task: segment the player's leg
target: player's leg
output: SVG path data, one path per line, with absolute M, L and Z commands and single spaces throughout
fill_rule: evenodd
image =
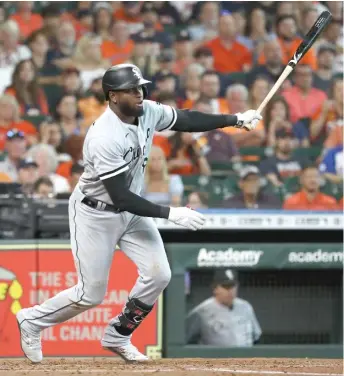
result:
M 129 295 L 129 300 L 125 306 L 121 314 L 112 319 L 106 329 L 102 341 L 102 345 L 107 348 L 124 344 L 130 343 L 131 335 L 149 313 L 160 294 L 165 288 L 169 282 L 171 277 L 171 272 L 162 240 L 159 232 L 154 222 L 151 218 L 147 218 L 134 216 L 130 222 L 130 226 L 120 240 L 119 245 L 120 249 L 138 266 L 139 276 L 134 286 Z
M 22 346 L 24 352 L 32 361 L 36 362 L 42 360 L 42 354 L 40 348 L 40 332 L 46 328 L 64 322 L 80 313 L 101 303 L 106 293 L 109 271 L 116 242 L 116 227 L 117 235 L 121 228 L 121 217 L 112 213 L 97 211 L 82 204 L 78 194 L 72 193 L 69 204 L 69 216 L 71 239 L 71 246 L 78 277 L 78 284 L 68 289 L 63 291 L 39 305 L 18 311 L 17 318 L 20 329 Z

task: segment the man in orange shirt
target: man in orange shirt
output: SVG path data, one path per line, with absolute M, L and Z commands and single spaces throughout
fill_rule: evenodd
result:
M 321 90 L 314 88 L 313 85 L 312 69 L 309 65 L 299 64 L 295 67 L 293 77 L 295 85 L 283 91 L 282 94 L 288 103 L 290 110 L 290 118 L 292 123 L 295 123 L 300 120 L 308 119 L 311 120 L 327 98 L 327 95 Z
M 214 66 L 217 71 L 221 73 L 228 73 L 242 71 L 247 71 L 250 67 L 252 63 L 252 59 L 251 52 L 243 45 L 236 41 L 237 33 L 235 23 L 233 16 L 227 13 L 221 16 L 219 22 L 219 36 L 205 44 L 212 51 L 214 58 Z
M 41 28 L 43 25 L 43 20 L 41 15 L 32 13 L 34 3 L 31 1 L 21 1 L 16 4 L 17 6 L 17 11 L 9 18 L 15 21 L 18 25 L 20 32 L 21 39 L 25 39 L 34 31 Z
M 111 30 L 112 40 L 107 40 L 103 41 L 101 46 L 102 58 L 110 60 L 112 65 L 120 64 L 125 62 L 129 60 L 132 54 L 134 47 L 134 43 L 129 37 L 129 31 L 128 24 L 124 21 L 119 20 L 114 23 Z
M 284 203 L 283 208 L 287 210 L 303 210 L 326 211 L 331 211 L 340 210 L 339 206 L 334 198 L 328 195 L 324 194 L 320 192 L 320 175 L 318 169 L 315 167 L 306 167 L 302 172 L 300 178 L 301 190 L 293 195 L 286 199 Z
M 212 109 L 212 114 L 229 114 L 229 110 L 225 99 L 219 97 L 221 85 L 220 84 L 220 78 L 217 72 L 213 71 L 207 71 L 202 74 L 200 85 L 200 96 L 199 100 L 209 103 Z M 195 101 L 188 99 L 183 102 L 183 108 L 187 108 L 189 109 L 193 107 Z

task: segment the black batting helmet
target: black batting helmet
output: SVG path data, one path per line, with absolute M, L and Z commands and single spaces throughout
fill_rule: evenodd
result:
M 147 83 L 151 83 L 151 81 L 145 80 L 142 76 L 140 69 L 136 66 L 132 64 L 119 64 L 114 66 L 113 66 L 106 71 L 102 79 L 102 86 L 103 90 L 106 100 L 110 99 L 109 98 L 109 91 L 117 91 L 129 89 L 141 86 L 143 90 L 144 98 L 147 96 L 148 92 L 146 86 Z

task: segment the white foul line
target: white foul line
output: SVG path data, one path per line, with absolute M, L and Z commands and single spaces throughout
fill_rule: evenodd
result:
M 261 370 L 239 370 L 223 368 L 211 368 L 187 367 L 180 369 L 175 369 L 160 367 L 155 368 L 157 369 L 144 369 L 140 370 L 138 369 L 129 370 L 131 369 L 124 370 L 120 370 L 124 373 L 148 373 L 165 372 L 188 371 L 194 371 L 198 372 L 202 371 L 209 372 L 219 372 L 237 374 L 242 374 L 275 375 L 298 376 L 343 376 L 342 374 L 326 373 L 302 372 L 273 371 Z M 67 373 L 73 373 L 77 372 L 78 374 L 107 373 L 111 370 L 107 370 L 81 369 L 73 368 L 75 369 L 50 369 L 50 372 Z M 11 371 L 11 373 L 19 374 L 33 371 L 33 368 L 29 369 L 14 370 L 6 369 L 0 369 L 0 376 L 3 371 Z M 47 372 L 44 369 L 38 370 L 36 368 L 36 372 Z

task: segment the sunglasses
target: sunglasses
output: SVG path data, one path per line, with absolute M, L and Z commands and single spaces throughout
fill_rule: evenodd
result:
M 24 138 L 24 133 L 21 131 L 15 130 L 12 130 L 8 131 L 6 135 L 7 135 L 7 139 L 8 137 L 9 139 L 17 137 Z

